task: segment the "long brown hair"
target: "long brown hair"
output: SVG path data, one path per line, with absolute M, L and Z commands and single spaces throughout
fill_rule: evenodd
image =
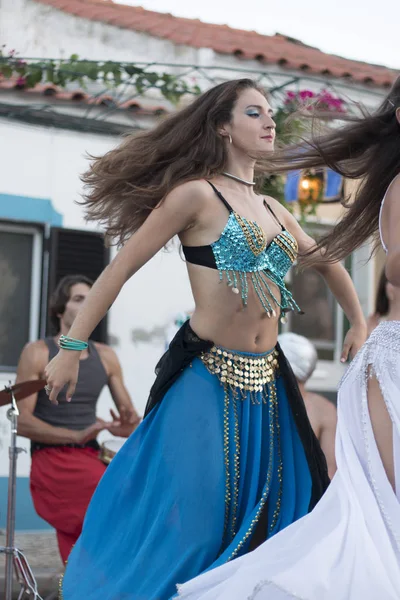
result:
M 96 220 L 105 227 L 107 237 L 121 244 L 140 227 L 150 213 L 174 187 L 191 180 L 211 177 L 224 170 L 228 156 L 224 141 L 217 129 L 230 121 L 233 109 L 240 93 L 246 89 L 255 89 L 264 94 L 254 81 L 247 79 L 227 81 L 205 92 L 185 108 L 171 115 L 150 131 L 129 135 L 120 145 L 103 156 L 95 158 L 89 169 L 81 178 L 86 186 L 82 203 L 85 207 L 87 220 Z
M 342 260 L 372 236 L 376 236 L 378 229 L 379 211 L 382 199 L 390 183 L 400 171 L 400 127 L 396 115 L 396 108 L 400 107 L 400 76 L 377 111 L 372 114 L 361 117 L 350 117 L 349 122 L 323 135 L 312 136 L 310 140 L 303 140 L 278 152 L 264 164 L 264 169 L 269 172 L 285 172 L 296 169 L 307 169 L 327 166 L 346 178 L 361 180 L 355 195 L 354 201 L 344 201 L 347 211 L 343 217 L 329 233 L 318 240 L 316 248 L 303 255 L 303 265 L 311 265 L 315 260 L 315 251 L 322 250 L 327 262 Z
M 387 293 L 387 287 L 388 281 L 385 273 L 385 269 L 382 269 L 377 291 L 376 295 L 375 308 L 375 314 L 381 316 L 385 316 L 388 314 L 390 307 L 390 302 Z

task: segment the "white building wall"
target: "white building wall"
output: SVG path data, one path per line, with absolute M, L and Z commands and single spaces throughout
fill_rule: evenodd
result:
M 30 0 L 0 0 L 1 17 L 0 24 L 0 38 L 8 49 L 16 49 L 21 56 L 48 58 L 69 58 L 71 54 L 77 54 L 82 58 L 89 59 L 121 61 L 151 61 L 156 57 L 164 62 L 185 62 L 189 64 L 195 62 L 197 51 L 187 46 L 175 46 L 172 42 L 99 22 L 86 20 Z
M 176 314 L 192 309 L 192 297 L 186 274 L 186 268 L 175 246 L 174 250 L 161 252 L 127 283 L 110 311 L 109 332 L 117 341 L 115 348 L 121 362 L 127 387 L 140 413 L 143 412 L 150 387 L 154 379 L 154 367 L 164 348 L 165 336 Z M 56 210 L 64 215 L 63 227 L 94 229 L 83 221 L 82 208 L 75 203 L 79 196 L 81 188 L 79 176 L 87 166 L 85 153 L 102 154 L 112 147 L 115 142 L 112 138 L 34 127 L 0 120 L 0 160 L 2 174 L 0 180 L 0 193 L 51 199 Z M 7 475 L 9 430 L 4 407 L 0 412 L 0 477 Z M 112 405 L 109 393 L 104 391 L 99 402 L 99 416 L 106 418 Z M 19 458 L 18 476 L 28 475 L 30 462 L 28 455 L 24 454 Z M 0 388 L 16 375 L 0 373 Z M 135 342 L 133 337 L 135 330 L 141 339 L 148 337 L 148 341 Z M 28 447 L 27 440 L 21 439 L 22 447 Z M 108 435 L 103 432 L 102 439 Z

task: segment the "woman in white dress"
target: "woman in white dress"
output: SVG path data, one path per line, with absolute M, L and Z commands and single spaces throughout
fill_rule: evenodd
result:
M 253 552 L 213 570 L 207 572 L 179 587 L 179 598 L 187 600 L 398 600 L 400 596 L 400 307 L 394 304 L 385 322 L 378 325 L 349 367 L 340 385 L 338 397 L 338 424 L 336 440 L 336 457 L 338 470 L 324 496 L 311 513 L 268 540 Z M 295 163 L 295 168 L 308 168 L 327 164 L 344 176 L 362 180 L 354 201 L 345 215 L 332 232 L 320 241 L 316 249 L 324 251 L 327 261 L 342 259 L 374 234 L 386 253 L 385 273 L 391 285 L 400 290 L 400 129 L 400 77 L 378 111 L 372 115 L 352 122 L 328 135 L 312 141 L 307 148 L 292 148 L 276 158 L 275 167 L 282 171 Z M 314 259 L 311 252 L 304 260 L 309 264 Z

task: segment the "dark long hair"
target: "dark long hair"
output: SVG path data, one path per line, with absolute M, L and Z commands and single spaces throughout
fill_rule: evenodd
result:
M 316 250 L 323 250 L 327 262 L 342 260 L 372 236 L 377 237 L 380 204 L 389 185 L 400 170 L 400 128 L 396 115 L 396 110 L 400 105 L 400 76 L 380 107 L 373 114 L 362 117 L 351 117 L 346 124 L 325 134 L 312 136 L 310 140 L 302 140 L 298 143 L 275 153 L 264 166 L 266 171 L 277 173 L 298 169 L 307 169 L 327 166 L 347 178 L 360 181 L 353 201 L 343 202 L 348 210 L 342 218 L 328 234 L 319 239 L 316 248 L 302 257 L 304 266 L 313 264 Z
M 233 109 L 240 93 L 246 89 L 256 89 L 264 94 L 254 81 L 247 79 L 239 79 L 220 84 L 202 94 L 187 107 L 171 115 L 153 129 L 143 133 L 129 135 L 120 145 L 103 156 L 96 158 L 82 178 L 86 188 L 83 200 L 87 219 L 97 221 L 105 227 L 107 238 L 121 244 L 140 227 L 150 213 L 166 196 L 173 188 L 187 181 L 210 177 L 224 170 L 228 158 L 224 142 L 217 129 L 230 121 Z
M 71 289 L 74 285 L 82 283 L 87 285 L 90 289 L 93 285 L 93 281 L 84 275 L 76 274 L 65 276 L 60 280 L 50 298 L 49 307 L 49 316 L 51 325 L 53 329 L 54 333 L 58 333 L 60 328 L 60 319 L 58 315 L 63 314 L 67 304 L 70 299 Z
M 387 293 L 387 285 L 388 281 L 385 274 L 385 269 L 382 269 L 382 272 L 380 278 L 376 295 L 375 310 L 375 314 L 378 314 L 380 316 L 385 316 L 389 313 L 390 305 L 389 299 Z

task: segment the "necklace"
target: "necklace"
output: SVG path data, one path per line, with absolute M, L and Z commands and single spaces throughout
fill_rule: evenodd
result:
M 248 181 L 227 172 L 222 172 L 222 175 L 232 179 L 249 186 L 254 186 L 256 182 L 252 181 Z

